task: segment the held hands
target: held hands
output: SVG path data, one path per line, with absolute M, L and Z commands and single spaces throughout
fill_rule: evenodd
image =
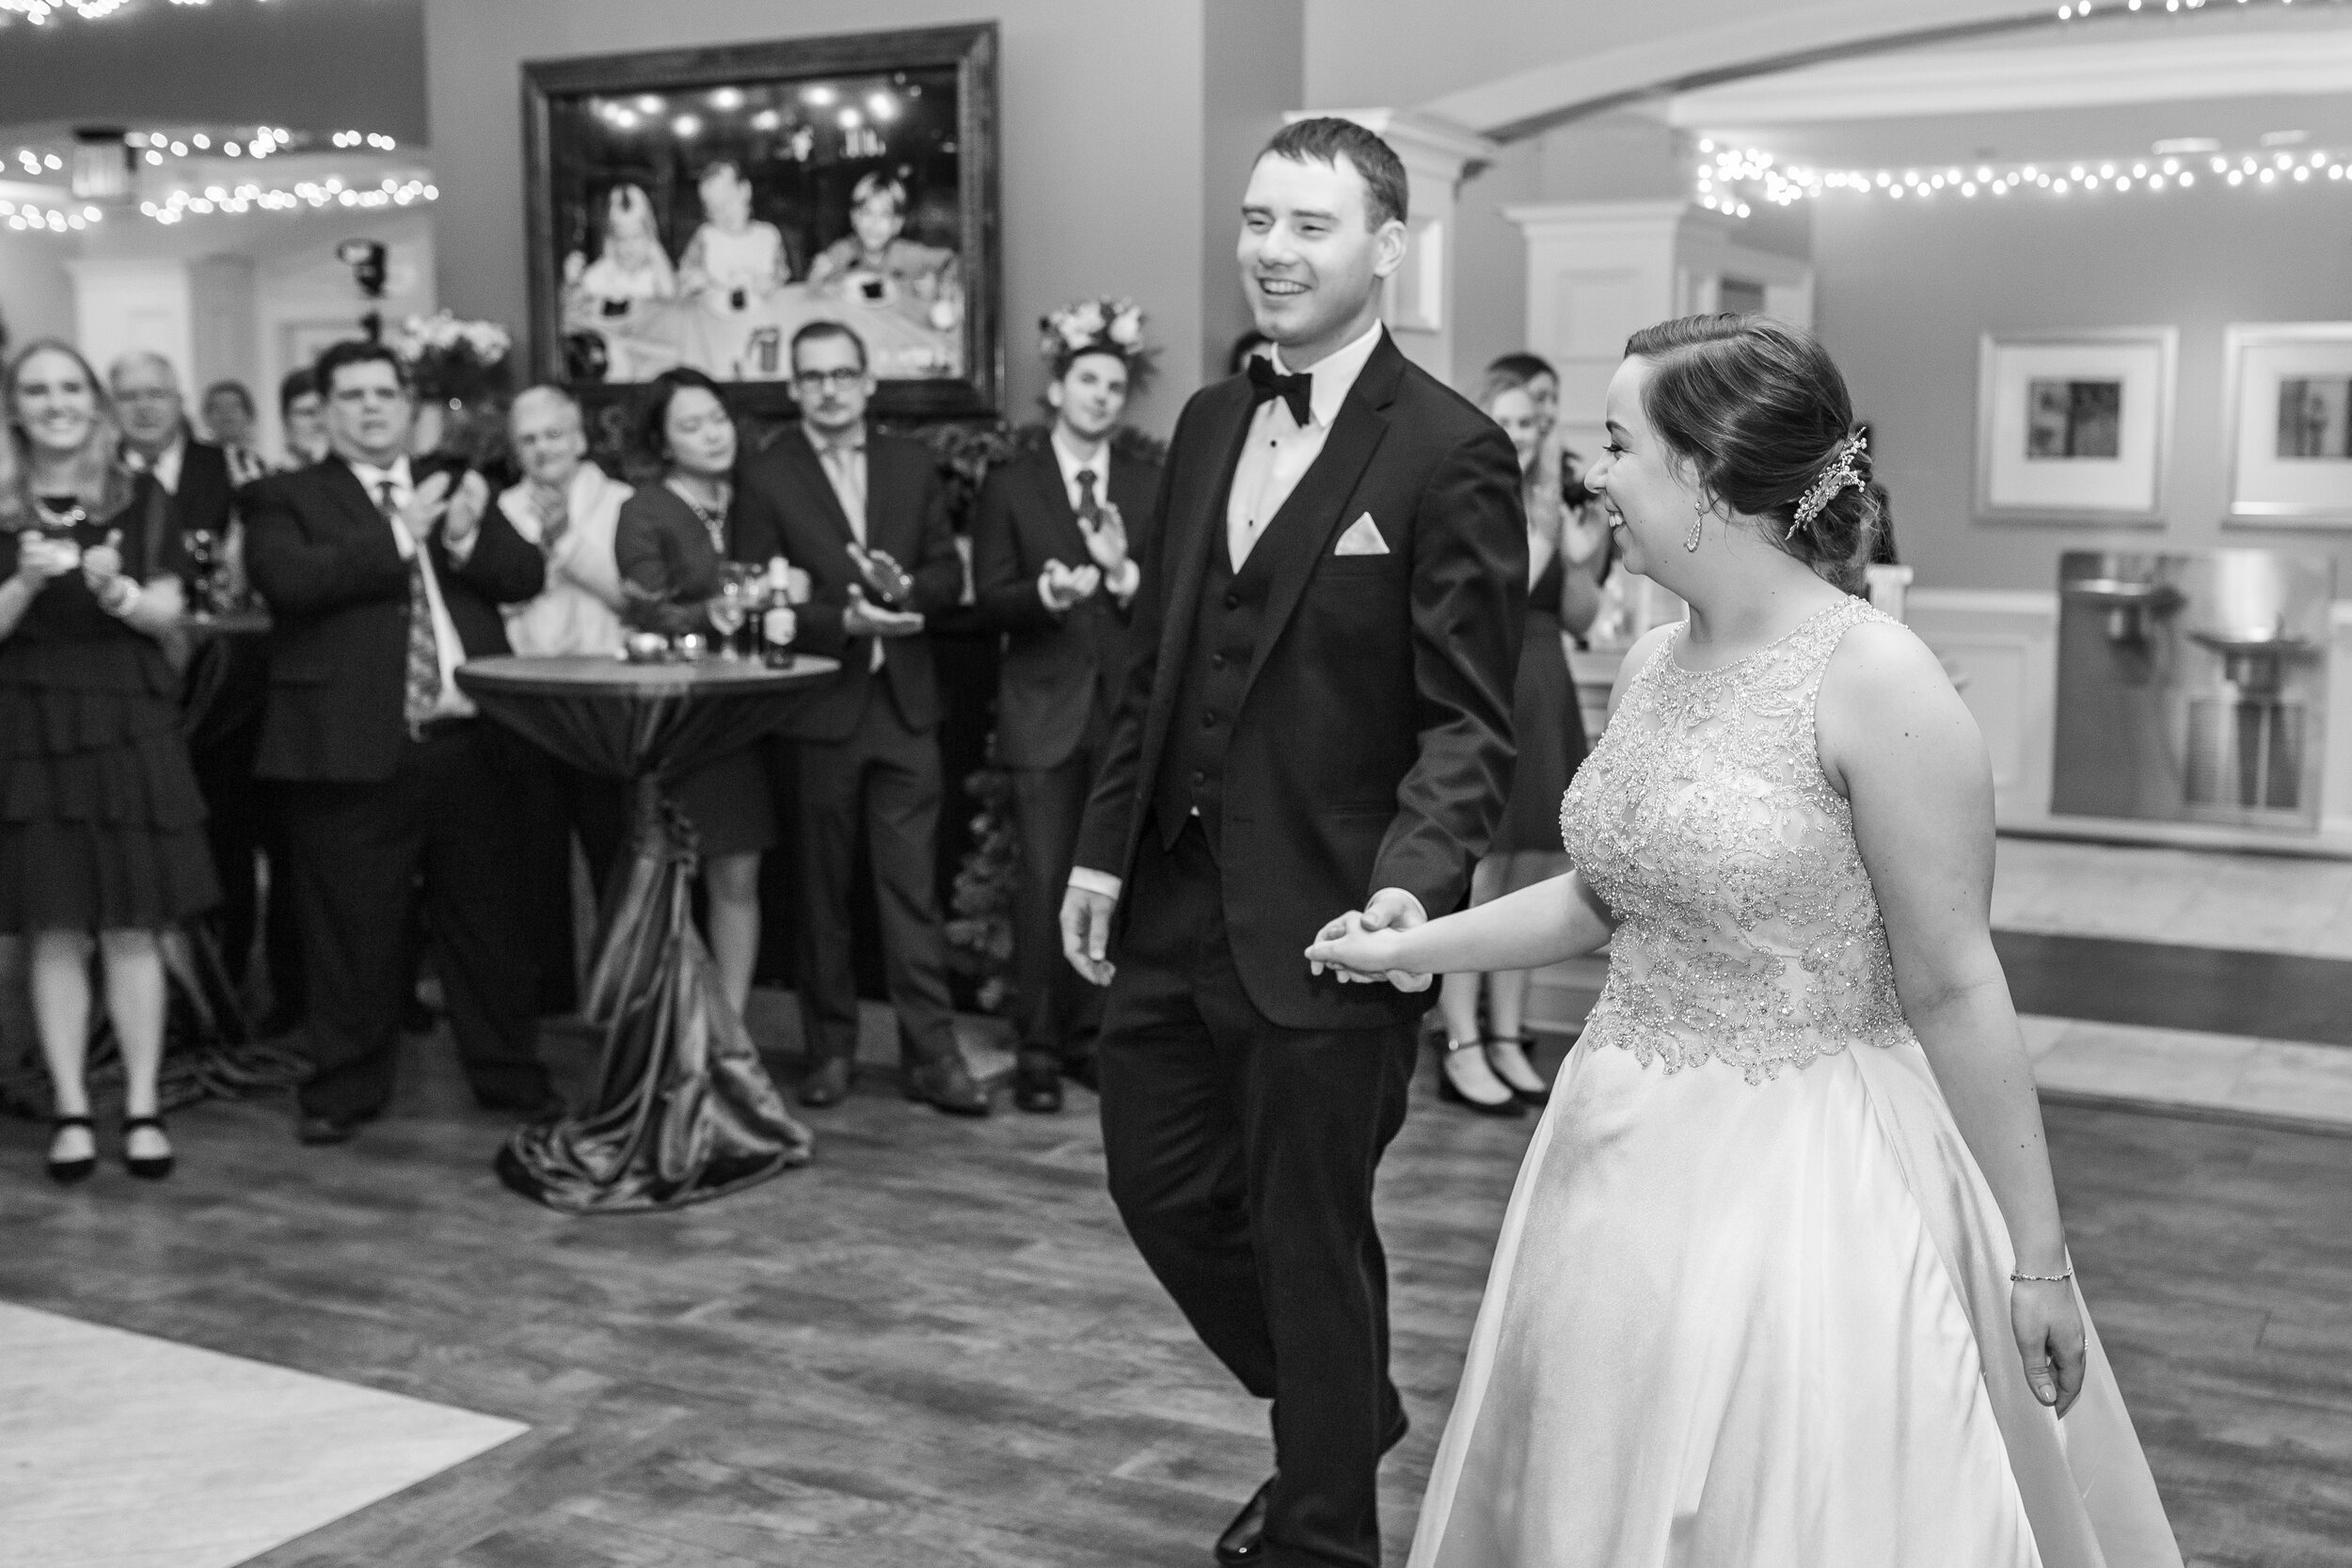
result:
M 1116 969 L 1105 958 L 1115 899 L 1105 894 L 1072 885 L 1066 891 L 1059 916 L 1065 958 L 1081 975 L 1095 986 L 1108 986 Z
M 1319 975 L 1328 967 L 1342 983 L 1389 983 L 1401 991 L 1415 992 L 1427 989 L 1434 976 L 1400 966 L 1403 932 L 1427 921 L 1410 897 L 1398 889 L 1384 889 L 1375 895 L 1363 911 L 1349 911 L 1327 924 L 1306 952 L 1312 973 Z
M 924 628 L 925 619 L 921 611 L 895 610 L 868 603 L 861 587 L 853 584 L 848 589 L 849 598 L 843 612 L 842 624 L 844 634 L 851 637 L 866 636 L 893 639 L 919 635 Z
M 2011 1284 L 2010 1321 L 2028 1383 L 2036 1398 L 2061 1418 L 2070 1411 L 2081 1389 L 2087 1366 L 2086 1335 L 2072 1280 L 2062 1281 L 2022 1281 Z
M 1048 610 L 1057 613 L 1065 612 L 1094 594 L 1102 585 L 1104 574 L 1100 567 L 1091 564 L 1073 569 L 1057 559 L 1048 561 L 1039 578 L 1040 596 Z

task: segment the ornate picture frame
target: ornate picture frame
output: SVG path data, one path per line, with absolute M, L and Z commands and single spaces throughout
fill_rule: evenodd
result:
M 878 382 L 877 417 L 913 420 L 993 414 L 1003 396 L 996 25 L 985 24 L 525 62 L 522 71 L 532 372 L 601 404 L 675 365 L 691 365 L 721 380 L 739 412 L 791 418 L 787 346 L 798 326 L 818 319 L 845 321 L 866 341 Z
M 2233 324 L 2225 332 L 2227 390 L 2225 436 L 2229 478 L 2225 524 L 2237 527 L 2352 529 L 2352 322 L 2340 322 Z
M 2169 325 L 2091 329 L 1987 332 L 1980 338 L 1975 513 L 1980 521 L 2110 527 L 2161 525 L 2173 420 L 2177 330 Z

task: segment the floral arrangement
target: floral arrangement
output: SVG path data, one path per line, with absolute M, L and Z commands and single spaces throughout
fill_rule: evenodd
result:
M 410 316 L 392 336 L 391 345 L 408 370 L 420 400 L 470 403 L 503 389 L 507 361 L 513 346 L 510 333 L 496 322 L 459 320 L 445 309 L 429 317 Z
M 1131 298 L 1086 298 L 1049 313 L 1041 321 L 1041 354 L 1050 364 L 1059 367 L 1082 352 L 1096 350 L 1116 354 L 1128 363 L 1132 382 L 1138 386 L 1149 375 L 1155 352 L 1143 341 L 1144 312 Z

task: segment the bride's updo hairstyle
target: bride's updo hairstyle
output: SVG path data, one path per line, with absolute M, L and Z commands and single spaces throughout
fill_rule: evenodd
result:
M 1645 414 L 1671 453 L 1694 467 L 1703 493 L 1758 521 L 1767 538 L 1836 586 L 1859 594 L 1880 521 L 1880 508 L 1869 493 L 1871 464 L 1868 452 L 1855 450 L 1850 459 L 1854 480 L 1841 485 L 1808 521 L 1799 522 L 1799 501 L 1836 466 L 1856 428 L 1851 400 L 1842 374 L 1817 341 L 1802 329 L 1762 316 L 1711 314 L 1668 320 L 1632 335 L 1624 352 L 1649 362 L 1652 372 L 1644 394 Z

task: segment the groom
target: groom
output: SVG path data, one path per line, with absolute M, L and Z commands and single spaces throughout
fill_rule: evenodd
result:
M 1381 288 L 1406 254 L 1406 175 L 1391 147 L 1352 121 L 1319 118 L 1287 126 L 1258 158 L 1244 202 L 1238 257 L 1244 287 L 1276 356 L 1197 393 L 1181 415 L 1167 462 L 1153 560 L 1145 563 L 1121 703 L 1086 815 L 1061 917 L 1066 955 L 1091 981 L 1110 985 L 1098 1065 L 1111 1193 L 1139 1250 L 1210 1349 L 1273 1411 L 1277 1471 L 1216 1544 L 1225 1563 L 1378 1565 L 1375 1467 L 1406 1423 L 1389 1374 L 1385 1262 L 1371 1207 L 1375 1164 L 1405 1116 L 1421 997 L 1311 974 L 1302 953 L 1324 921 L 1358 907 L 1374 926 L 1416 924 L 1458 906 L 1506 794 L 1513 761 L 1510 718 L 1528 575 L 1518 463 L 1499 427 L 1403 356 L 1378 320 Z

